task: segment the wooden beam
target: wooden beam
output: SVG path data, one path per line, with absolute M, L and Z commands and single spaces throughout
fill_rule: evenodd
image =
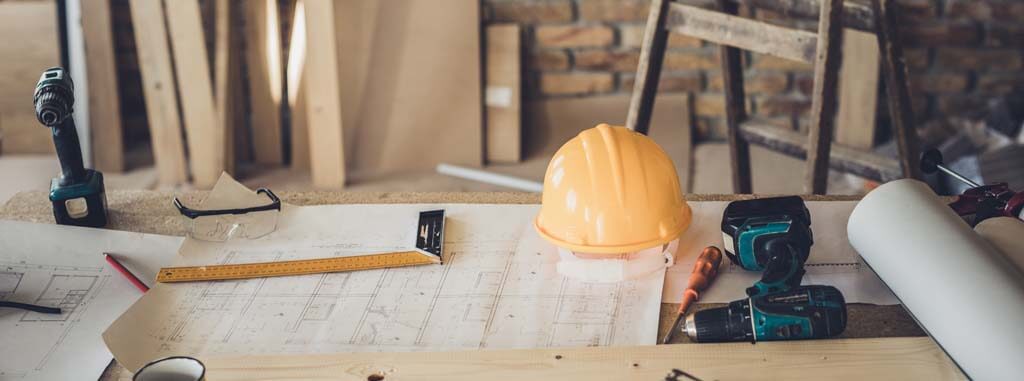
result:
M 210 380 L 293 379 L 354 381 L 377 380 L 467 381 L 556 380 L 572 381 L 613 380 L 662 380 L 675 369 L 680 369 L 702 380 L 787 380 L 810 379 L 850 380 L 894 379 L 961 380 L 966 378 L 939 347 L 928 337 L 906 338 L 817 340 L 750 343 L 657 345 L 651 346 L 461 351 L 455 352 L 357 353 L 302 355 L 251 356 L 228 358 L 203 358 Z
M 214 186 L 225 168 L 225 131 L 217 112 L 214 98 L 198 0 L 171 0 L 166 2 L 167 21 L 172 45 L 185 130 L 189 149 L 190 165 L 194 184 L 199 188 L 208 189 Z
M 306 50 L 306 73 L 316 73 L 316 79 L 305 81 L 307 120 L 312 181 L 315 187 L 323 189 L 339 189 L 344 186 L 346 178 L 340 91 L 338 87 L 339 77 L 334 18 L 333 0 L 304 0 L 307 46 L 318 47 Z
M 902 178 L 898 162 L 873 153 L 836 144 L 832 144 L 829 164 L 830 168 L 875 180 L 884 182 Z M 808 137 L 790 129 L 781 128 L 759 120 L 753 119 L 745 122 L 741 125 L 741 136 L 747 141 L 799 159 L 806 159 Z
M 839 104 L 834 137 L 837 143 L 866 150 L 873 148 L 876 126 L 876 117 L 879 71 L 879 51 L 876 37 L 873 34 L 847 28 L 844 33 L 843 56 L 839 82 Z
M 247 53 L 251 118 L 250 122 L 252 134 L 254 161 L 261 164 L 283 164 L 283 154 L 280 109 L 283 71 L 281 64 L 281 52 L 279 26 L 276 0 L 251 0 L 243 2 L 247 12 L 246 22 L 247 32 Z
M 787 17 L 816 19 L 820 13 L 820 4 L 822 0 L 729 0 L 755 8 L 773 11 Z M 845 0 L 843 13 L 844 25 L 845 27 L 874 33 L 874 26 L 873 14 L 869 5 Z
M 129 0 L 144 95 L 154 158 L 160 185 L 178 185 L 187 181 L 187 171 L 176 94 L 176 86 L 174 80 L 163 7 L 161 1 L 145 0 Z
M 7 154 L 27 153 L 32 154 L 53 154 L 55 150 L 50 131 L 37 121 L 31 101 L 34 87 L 42 71 L 49 67 L 61 65 L 59 28 L 56 1 L 2 1 L 0 5 L 0 35 L 5 37 L 0 49 L 0 79 L 0 152 Z
M 843 0 L 829 0 L 821 4 L 821 15 L 819 19 L 818 38 L 813 88 L 812 93 L 811 124 L 809 131 L 809 143 L 807 156 L 807 169 L 805 175 L 805 192 L 813 194 L 826 194 L 831 146 L 838 103 L 837 87 L 842 56 L 843 28 L 842 23 Z
M 817 43 L 817 35 L 810 32 L 782 27 L 758 21 L 679 3 L 671 3 L 666 27 L 671 31 L 719 44 L 731 46 L 759 53 L 807 63 L 814 63 Z
M 230 174 L 235 174 L 235 134 L 240 132 L 235 124 L 236 103 L 234 97 L 233 85 L 231 81 L 234 71 L 238 66 L 236 50 L 233 45 L 233 2 L 229 0 L 216 0 L 214 7 L 215 18 L 214 33 L 214 93 L 219 127 L 224 130 L 224 170 Z
M 89 100 L 89 123 L 92 143 L 93 167 L 103 172 L 121 172 L 125 170 L 123 135 L 116 63 L 112 31 L 110 0 L 81 0 L 81 24 L 84 37 Z
M 518 24 L 489 25 L 486 29 L 486 82 L 485 101 L 486 107 L 486 157 L 488 162 L 501 163 L 518 163 L 521 159 L 521 129 L 520 54 L 520 29 Z
M 887 100 L 891 118 L 890 122 L 896 139 L 903 176 L 907 178 L 922 179 L 922 175 L 918 162 L 920 158 L 920 146 L 918 140 L 904 58 L 898 25 L 898 18 L 895 1 L 891 0 L 872 0 L 872 5 L 875 17 L 875 21 L 878 26 L 877 35 L 888 94 Z
M 296 2 L 291 27 L 288 60 L 286 67 L 286 83 L 288 90 L 288 102 L 290 113 L 291 145 L 291 168 L 301 170 L 310 170 L 309 136 L 306 103 L 305 78 L 307 74 L 305 62 L 306 57 L 306 31 L 305 12 L 300 4 L 301 0 Z
M 741 51 L 737 48 L 726 45 L 720 45 L 720 52 L 722 64 L 723 85 L 726 99 L 727 138 L 729 143 L 732 174 L 733 192 L 740 194 L 752 194 L 752 182 L 749 147 L 748 143 L 739 136 L 740 125 L 747 117 L 745 107 L 744 75 L 741 58 Z M 724 14 L 735 15 L 739 11 L 737 6 L 725 0 L 718 0 L 718 7 Z
M 626 119 L 626 127 L 643 134 L 648 134 L 651 117 L 653 110 L 669 33 L 665 28 L 669 12 L 670 0 L 652 0 L 642 43 L 632 96 Z

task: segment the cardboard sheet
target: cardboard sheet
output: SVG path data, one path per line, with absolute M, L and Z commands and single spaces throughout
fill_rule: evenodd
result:
M 106 230 L 8 221 L 0 221 L 0 300 L 27 303 L 62 308 L 62 314 L 44 314 L 0 307 L 0 331 L 3 337 L 0 346 L 0 380 L 54 380 L 97 379 L 112 359 L 100 336 L 101 332 L 142 294 L 105 262 L 102 252 L 112 253 L 145 283 L 152 284 L 158 269 L 171 263 L 183 238 Z
M 176 354 L 203 355 L 299 354 L 357 351 L 405 351 L 490 348 L 517 348 L 653 344 L 656 340 L 664 272 L 657 272 L 644 279 L 614 284 L 586 284 L 561 278 L 555 271 L 556 249 L 534 233 L 530 223 L 539 205 L 369 204 L 365 205 L 285 206 L 275 232 L 255 240 L 237 240 L 221 243 L 185 240 L 178 265 L 255 262 L 368 254 L 413 248 L 419 211 L 446 209 L 444 264 L 413 267 L 234 281 L 158 284 L 104 332 L 104 338 L 119 362 L 131 371 L 154 359 Z M 253 193 L 230 179 L 223 178 L 202 208 L 221 208 L 228 202 L 250 204 Z
M 842 293 L 848 303 L 867 303 L 883 305 L 900 304 L 896 298 L 849 244 L 845 227 L 856 202 L 811 202 L 806 203 L 811 215 L 811 229 L 815 240 L 805 268 L 807 272 L 803 279 L 803 284 L 820 284 L 836 286 Z M 681 238 L 676 264 L 667 271 L 663 297 L 663 303 L 679 303 L 696 258 L 704 247 L 713 245 L 722 248 L 721 219 L 728 202 L 691 202 L 693 217 L 690 228 Z M 747 271 L 731 263 L 728 258 L 723 258 L 723 263 L 718 276 L 707 291 L 702 294 L 699 303 L 725 303 L 745 297 L 745 289 L 760 279 L 761 273 Z

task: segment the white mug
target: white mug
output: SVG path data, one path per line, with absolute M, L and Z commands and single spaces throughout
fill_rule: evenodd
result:
M 156 360 L 145 365 L 136 372 L 132 379 L 134 381 L 204 381 L 205 377 L 205 365 L 195 358 L 184 356 L 174 356 Z

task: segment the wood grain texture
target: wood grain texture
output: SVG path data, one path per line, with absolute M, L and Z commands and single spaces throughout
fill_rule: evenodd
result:
M 373 380 L 376 374 L 383 380 L 461 381 L 492 380 L 661 380 L 673 369 L 681 369 L 703 380 L 732 379 L 769 380 L 821 380 L 909 379 L 952 380 L 965 379 L 952 362 L 930 338 L 886 338 L 779 342 L 712 344 L 694 344 L 624 347 L 613 347 L 401 353 L 357 353 L 293 356 L 254 356 L 230 358 L 204 358 L 210 380 L 304 379 L 311 380 Z
M 32 98 L 35 85 L 46 68 L 60 65 L 60 56 L 55 1 L 11 2 L 0 2 L 0 35 L 5 37 L 0 47 L 0 88 L 0 150 L 3 154 L 32 153 L 55 153 L 50 131 L 36 120 L 32 103 Z
M 809 129 L 807 156 L 807 169 L 805 175 L 805 193 L 825 194 L 827 190 L 827 183 L 831 145 L 838 102 L 837 98 L 839 70 L 842 60 L 843 27 L 842 22 L 843 0 L 829 0 L 821 3 L 821 13 L 819 19 L 817 48 L 812 96 L 811 117 L 811 125 Z
M 124 155 L 123 130 L 121 115 L 116 60 L 112 31 L 110 0 L 81 0 L 81 23 L 85 46 L 89 101 L 89 126 L 93 150 L 93 165 L 98 171 L 118 173 L 125 170 Z
M 627 113 L 625 127 L 647 135 L 650 125 L 650 120 L 653 109 L 669 34 L 665 27 L 669 11 L 670 0 L 652 0 L 650 10 L 645 28 L 632 96 Z
M 521 124 L 520 31 L 518 24 L 499 24 L 486 27 L 486 88 L 485 92 L 486 116 L 485 131 L 487 161 L 497 163 L 515 163 L 521 161 Z
M 304 171 L 310 169 L 309 136 L 307 114 L 305 82 L 306 72 L 306 37 L 305 6 L 304 1 L 296 1 L 291 27 L 288 58 L 286 65 L 286 84 L 288 91 L 288 104 L 290 113 L 291 147 L 291 168 Z
M 922 174 L 918 164 L 921 149 L 916 130 L 915 123 L 906 71 L 906 62 L 904 58 L 898 24 L 897 6 L 893 0 L 872 0 L 872 7 L 874 12 L 883 70 L 886 80 L 888 105 L 891 118 L 890 122 L 896 139 L 903 176 L 907 178 L 922 179 Z
M 814 33 L 788 28 L 679 3 L 672 3 L 667 21 L 667 27 L 670 31 L 694 37 L 719 44 L 731 46 L 759 53 L 807 63 L 815 62 L 815 48 L 818 44 L 817 37 Z
M 187 171 L 176 92 L 176 85 L 174 80 L 163 7 L 160 1 L 146 0 L 129 0 L 144 95 L 154 159 L 160 185 L 177 185 L 187 181 Z
M 844 33 L 843 56 L 839 82 L 839 103 L 834 138 L 836 142 L 853 148 L 868 150 L 874 145 L 879 73 L 879 52 L 877 39 L 874 34 L 846 28 Z
M 246 12 L 246 37 L 250 108 L 251 115 L 250 120 L 254 162 L 261 164 L 283 164 L 283 153 L 280 109 L 282 89 L 282 79 L 280 35 L 278 31 L 277 4 L 276 0 L 250 0 L 242 2 Z
M 239 111 L 236 106 L 235 92 L 231 80 L 235 75 L 231 72 L 238 70 L 237 50 L 233 42 L 234 38 L 233 17 L 233 2 L 229 0 L 216 0 L 214 7 L 215 14 L 214 19 L 214 93 L 218 124 L 224 131 L 224 170 L 231 175 L 235 172 L 235 134 L 240 132 L 239 127 L 235 125 L 236 118 L 235 114 Z
M 747 119 L 745 104 L 744 74 L 741 57 L 741 51 L 737 48 L 726 45 L 719 45 L 722 66 L 723 86 L 725 91 L 726 105 L 727 138 L 729 145 L 732 174 L 733 193 L 746 194 L 752 193 L 752 183 L 749 144 L 739 136 L 740 125 Z M 737 15 L 738 7 L 727 0 L 718 0 L 718 6 L 722 12 L 729 15 Z
M 198 0 L 174 0 L 166 2 L 167 22 L 173 51 L 183 118 L 189 150 L 189 159 L 193 183 L 198 187 L 204 189 L 212 188 L 225 168 L 226 154 L 225 156 L 226 134 L 218 114 L 214 98 Z
M 339 189 L 344 187 L 346 174 L 345 153 L 342 114 L 343 112 L 339 88 L 338 55 L 336 51 L 336 37 L 333 0 L 305 0 L 305 6 L 307 47 L 317 47 L 306 51 L 306 73 L 316 73 L 316 77 L 305 82 L 306 122 L 309 139 L 310 167 L 314 186 L 323 189 Z

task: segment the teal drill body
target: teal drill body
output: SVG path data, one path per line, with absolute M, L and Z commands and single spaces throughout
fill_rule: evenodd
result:
M 809 213 L 802 199 L 795 196 L 738 201 L 730 203 L 727 207 L 723 216 L 722 229 L 725 252 L 733 263 L 748 271 L 758 271 L 763 273 L 762 279 L 746 290 L 750 296 L 787 290 L 800 285 L 804 272 L 803 267 L 810 253 L 810 248 L 813 244 Z
M 687 318 L 684 330 L 693 339 L 699 342 L 764 341 L 828 338 L 841 334 L 846 324 L 846 312 L 845 301 L 841 293 L 832 286 L 816 286 L 800 286 L 787 291 L 759 295 L 735 301 L 724 307 L 699 311 Z

